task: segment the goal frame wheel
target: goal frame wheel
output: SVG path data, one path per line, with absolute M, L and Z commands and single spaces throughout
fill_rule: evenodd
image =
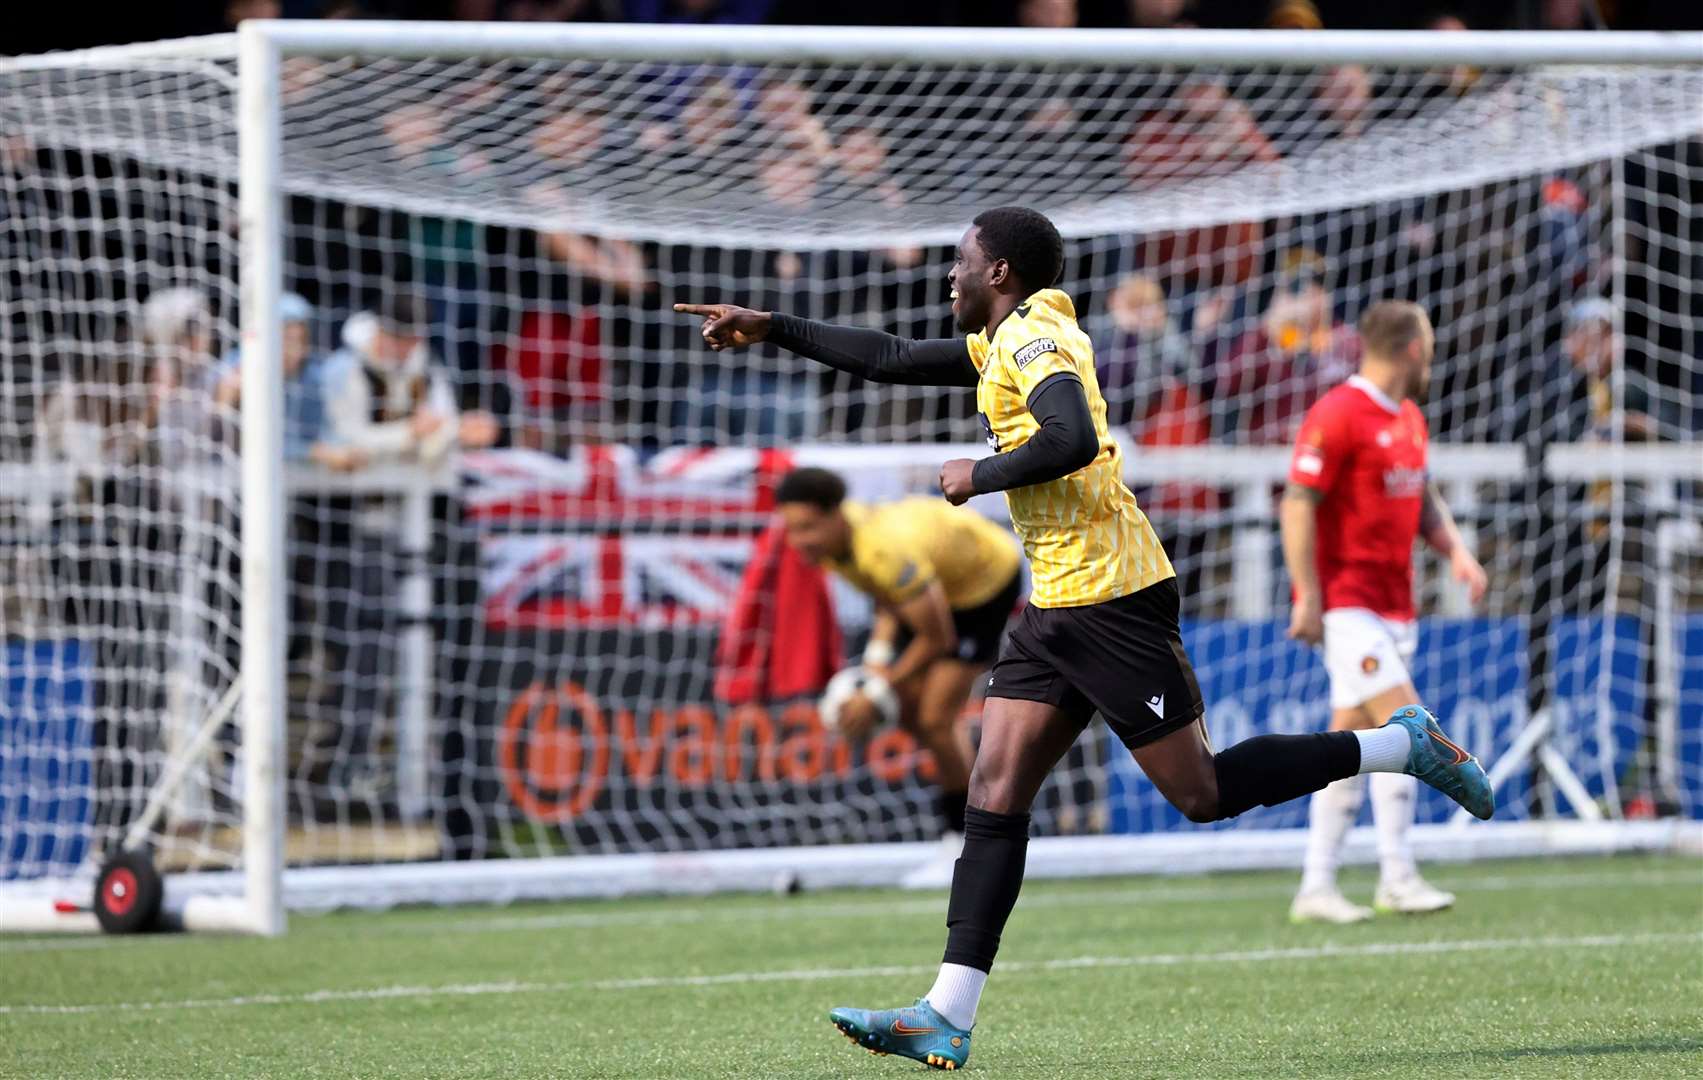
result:
M 164 897 L 163 879 L 148 856 L 143 851 L 119 851 L 104 862 L 95 880 L 92 908 L 103 931 L 110 933 L 144 933 L 159 929 Z

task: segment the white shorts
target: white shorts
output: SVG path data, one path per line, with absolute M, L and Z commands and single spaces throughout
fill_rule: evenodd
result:
M 1411 682 L 1410 665 L 1417 648 L 1417 626 L 1415 622 L 1388 619 L 1364 608 L 1340 608 L 1323 613 L 1323 655 L 1330 683 L 1330 703 L 1333 710 L 1357 707 L 1387 691 Z

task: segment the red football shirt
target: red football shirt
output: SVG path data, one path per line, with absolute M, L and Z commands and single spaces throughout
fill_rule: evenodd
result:
M 1294 451 L 1288 481 L 1320 492 L 1316 555 L 1324 609 L 1365 608 L 1387 618 L 1409 620 L 1415 618 L 1412 549 L 1419 530 L 1426 479 L 1428 435 L 1422 412 L 1411 400 L 1397 404 L 1368 381 L 1356 375 L 1324 396 L 1306 412 Z

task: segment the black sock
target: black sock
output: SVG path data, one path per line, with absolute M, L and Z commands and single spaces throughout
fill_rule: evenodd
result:
M 962 791 L 956 792 L 941 791 L 938 797 L 937 806 L 945 831 L 961 834 L 965 832 L 965 823 L 967 800 L 967 792 Z
M 965 813 L 964 847 L 956 864 L 948 908 L 948 937 L 943 962 L 989 971 L 1006 922 L 1018 896 L 1023 878 L 1030 814 L 998 814 L 970 806 Z
M 1313 734 L 1260 736 L 1243 741 L 1215 755 L 1214 762 L 1217 781 L 1219 819 L 1234 817 L 1256 805 L 1273 806 L 1321 789 L 1333 781 L 1357 774 L 1360 766 L 1359 741 L 1351 730 Z

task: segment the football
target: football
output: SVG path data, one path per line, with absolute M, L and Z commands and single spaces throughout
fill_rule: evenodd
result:
M 819 702 L 819 714 L 824 727 L 831 731 L 839 730 L 841 709 L 855 695 L 861 693 L 875 705 L 885 726 L 897 722 L 899 711 L 899 702 L 890 684 L 861 665 L 857 665 L 841 670 L 830 679 Z

